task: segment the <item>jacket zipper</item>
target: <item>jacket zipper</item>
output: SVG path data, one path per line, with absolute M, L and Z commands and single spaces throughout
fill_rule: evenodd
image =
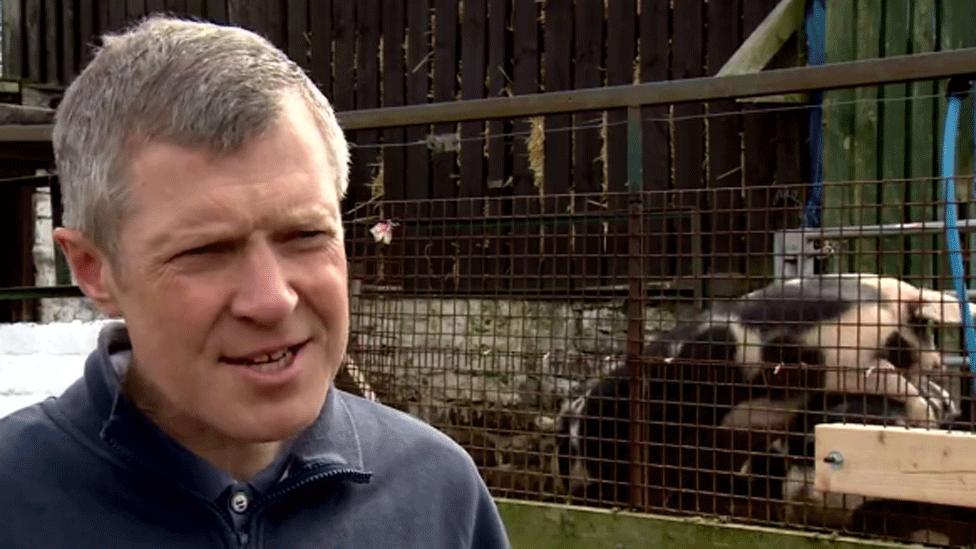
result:
M 300 477 L 266 496 L 255 501 L 253 506 L 254 512 L 251 516 L 250 524 L 253 525 L 257 518 L 260 508 L 281 498 L 303 487 L 326 479 L 344 477 L 359 483 L 367 482 L 371 477 L 371 473 L 349 468 L 339 468 L 326 470 Z M 244 531 L 237 531 L 236 536 L 239 549 L 248 549 L 249 545 L 249 534 Z
M 292 492 L 310 484 L 331 478 L 346 477 L 358 483 L 366 483 L 373 474 L 356 469 L 348 468 L 337 468 L 311 474 L 300 478 L 275 491 L 270 493 L 259 502 L 262 505 L 272 502 Z

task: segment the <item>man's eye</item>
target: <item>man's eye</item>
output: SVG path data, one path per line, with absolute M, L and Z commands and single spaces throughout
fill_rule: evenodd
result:
M 307 230 L 305 231 L 298 231 L 292 235 L 294 240 L 298 240 L 304 242 L 309 241 L 313 241 L 321 239 L 329 235 L 326 231 L 318 230 Z
M 221 254 L 227 252 L 231 247 L 230 245 L 226 244 L 215 243 L 196 247 L 181 252 L 178 256 L 200 256 Z

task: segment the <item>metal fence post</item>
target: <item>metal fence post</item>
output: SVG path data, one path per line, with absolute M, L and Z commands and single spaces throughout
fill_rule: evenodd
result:
M 629 400 L 630 477 L 629 481 L 631 505 L 638 509 L 645 509 L 647 500 L 646 495 L 647 484 L 645 470 L 647 447 L 645 430 L 647 423 L 644 399 L 644 375 L 642 363 L 644 332 L 643 245 L 643 201 L 642 184 L 643 180 L 641 107 L 629 107 L 627 120 L 628 152 L 628 260 L 627 341 L 626 360 L 630 371 Z

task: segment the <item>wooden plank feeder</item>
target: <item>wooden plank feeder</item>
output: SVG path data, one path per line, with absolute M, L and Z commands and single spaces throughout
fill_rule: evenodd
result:
M 824 424 L 815 426 L 816 461 L 815 466 L 815 489 L 821 492 L 854 494 L 872 497 L 962 506 L 976 508 L 976 457 L 976 434 L 929 430 L 925 429 L 854 425 Z

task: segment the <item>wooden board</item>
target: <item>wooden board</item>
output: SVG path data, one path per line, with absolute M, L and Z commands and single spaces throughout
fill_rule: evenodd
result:
M 641 107 L 642 125 L 642 138 L 644 169 L 643 189 L 647 192 L 644 208 L 652 215 L 646 215 L 643 275 L 649 278 L 668 278 L 674 273 L 673 257 L 668 253 L 675 243 L 669 220 L 658 214 L 665 210 L 670 186 L 671 160 L 670 152 L 671 140 L 668 120 L 669 106 Z M 649 82 L 667 80 L 670 74 L 670 38 L 669 34 L 670 8 L 668 0 L 642 0 L 639 22 L 640 50 L 640 82 Z M 622 277 L 626 275 L 626 265 L 620 265 L 617 269 L 610 270 L 610 284 L 623 283 Z
M 905 221 L 904 209 L 906 196 L 905 178 L 909 155 L 905 154 L 908 146 L 906 131 L 908 104 L 907 100 L 908 84 L 894 84 L 882 87 L 882 92 L 885 102 L 880 106 L 881 166 L 881 178 L 885 181 L 881 193 L 880 222 L 884 224 L 900 223 Z M 885 6 L 884 37 L 881 51 L 884 56 L 902 55 L 910 53 L 910 26 L 911 0 L 889 0 Z M 880 242 L 881 256 L 880 273 L 901 278 L 905 273 L 905 238 L 900 236 L 882 238 Z
M 856 226 L 878 224 L 877 208 L 879 192 L 878 153 L 880 142 L 878 132 L 878 122 L 879 106 L 877 101 L 879 88 L 875 86 L 865 86 L 854 89 L 854 98 L 857 103 L 854 108 L 853 163 L 853 178 L 858 182 L 849 186 L 850 205 L 848 223 Z M 882 0 L 860 0 L 856 6 L 855 59 L 868 59 L 880 57 L 882 15 Z M 854 268 L 861 272 L 878 272 L 877 240 L 873 238 L 857 239 L 853 244 L 855 249 Z
M 78 27 L 77 22 L 77 2 L 64 2 L 62 5 L 62 19 L 61 24 L 64 31 L 61 54 L 62 58 L 61 71 L 60 78 L 61 82 L 66 84 L 72 81 L 77 73 L 79 60 L 78 57 L 80 48 Z
M 404 7 L 404 0 L 384 0 L 382 8 L 381 18 L 382 34 L 382 107 L 394 107 L 404 105 L 405 86 L 404 81 L 405 70 L 404 63 L 404 36 L 406 25 L 406 15 Z M 381 156 L 385 205 L 380 216 L 386 219 L 403 218 L 403 202 L 395 202 L 391 206 L 388 201 L 401 201 L 405 196 L 404 180 L 405 152 L 401 145 L 404 141 L 405 133 L 402 126 L 382 129 L 382 141 L 388 146 L 381 150 Z M 404 260 L 406 242 L 399 232 L 389 246 L 382 247 L 384 283 L 402 284 L 404 278 Z
M 566 114 L 544 116 L 545 140 L 543 198 L 543 212 L 549 216 L 567 213 L 569 207 L 569 194 L 571 175 L 572 147 L 570 127 L 571 116 Z M 544 45 L 544 84 L 546 93 L 565 90 L 572 88 L 572 62 L 573 6 L 571 0 L 549 0 L 545 6 Z M 561 222 L 557 218 L 555 223 L 543 225 L 543 247 L 540 258 L 543 287 L 565 289 L 570 287 L 571 271 L 569 225 Z
M 332 0 L 320 0 L 311 3 L 309 16 L 310 48 L 310 58 L 311 78 L 330 101 L 333 101 L 332 81 L 332 64 L 333 60 L 332 43 L 333 38 L 332 25 Z
M 594 215 L 574 224 L 573 261 L 572 270 L 575 284 L 584 288 L 600 285 L 602 246 L 602 224 L 597 216 L 605 209 L 599 206 L 603 175 L 602 141 L 600 127 L 603 120 L 603 111 L 586 111 L 573 114 L 573 153 L 573 173 L 574 211 Z M 575 7 L 575 21 L 589 24 L 575 24 L 574 89 L 599 88 L 602 84 L 601 65 L 602 67 L 604 4 L 603 0 L 577 0 Z
M 976 492 L 968 487 L 976 485 L 976 435 L 968 433 L 856 425 L 823 424 L 815 426 L 815 487 L 818 491 L 970 507 L 976 507 Z M 843 457 L 840 467 L 823 461 L 833 451 Z
M 675 227 L 677 233 L 676 260 L 677 275 L 681 278 L 689 278 L 699 274 L 695 263 L 703 260 L 695 240 L 703 237 L 694 225 L 692 211 L 708 207 L 700 191 L 705 183 L 703 166 L 704 158 L 704 109 L 700 103 L 674 105 L 673 109 L 674 119 L 672 126 L 674 172 L 675 205 L 682 210 Z M 672 79 L 677 80 L 704 76 L 704 51 L 703 36 L 699 31 L 704 25 L 704 3 L 700 0 L 688 0 L 674 4 L 672 48 Z
M 854 127 L 855 108 L 852 103 L 855 94 L 850 88 L 825 93 L 823 114 L 824 132 L 823 178 L 825 183 L 823 198 L 823 226 L 828 227 L 846 225 L 849 221 L 850 210 L 848 190 L 853 176 L 852 149 L 851 144 Z M 854 2 L 832 2 L 826 8 L 826 35 L 834 38 L 826 40 L 826 63 L 848 61 L 856 58 L 856 7 Z M 850 258 L 846 253 L 830 263 L 832 269 L 841 272 L 851 271 Z
M 407 104 L 426 104 L 429 100 L 431 64 L 430 13 L 430 0 L 411 0 L 407 14 L 407 46 L 405 98 Z M 430 214 L 429 202 L 431 178 L 429 149 L 422 143 L 427 137 L 430 129 L 428 125 L 407 127 L 405 136 L 408 142 L 421 144 L 407 146 L 405 161 L 407 177 L 405 183 L 405 198 L 411 201 L 411 211 L 403 213 L 407 219 L 427 219 Z M 428 254 L 428 247 L 431 243 L 430 224 L 406 223 L 404 229 L 406 235 L 404 287 L 409 289 L 430 287 L 428 264 L 425 258 Z
M 305 70 L 309 70 L 309 55 L 310 45 L 307 33 L 309 29 L 309 9 L 308 0 L 288 0 L 287 9 L 287 33 L 288 55 Z
M 606 39 L 606 82 L 608 86 L 632 84 L 634 79 L 634 61 L 636 53 L 636 36 L 638 20 L 635 16 L 636 5 L 633 1 L 623 0 L 616 2 L 608 2 L 606 12 L 608 33 Z M 604 148 L 606 152 L 606 178 L 605 185 L 609 193 L 623 193 L 628 190 L 628 164 L 627 109 L 614 109 L 607 111 L 606 143 Z M 605 271 L 609 279 L 604 284 L 625 284 L 628 273 L 628 222 L 625 216 L 609 222 L 604 254 L 606 263 Z M 610 210 L 626 211 L 624 195 L 619 194 L 611 199 Z
M 936 84 L 931 81 L 921 81 L 907 84 L 911 99 L 908 103 L 907 173 L 910 179 L 908 194 L 908 220 L 914 222 L 938 219 L 934 204 L 936 184 L 930 179 L 935 173 L 935 133 L 938 127 L 934 124 L 937 101 L 933 97 L 936 93 Z M 938 259 L 934 252 L 937 239 L 931 235 L 913 235 L 908 238 L 908 249 L 907 266 L 909 274 L 908 282 L 919 286 L 932 287 L 933 277 Z M 936 0 L 915 0 L 912 5 L 911 22 L 911 53 L 934 52 L 937 38 L 934 25 L 927 22 L 934 21 L 936 13 Z
M 487 123 L 488 132 L 486 168 L 486 194 L 489 198 L 485 209 L 488 220 L 488 238 L 486 242 L 486 273 L 492 288 L 499 290 L 508 289 L 510 278 L 507 274 L 510 270 L 510 227 L 502 226 L 500 221 L 507 218 L 510 212 L 512 186 L 509 177 L 511 166 L 511 139 L 502 135 L 511 128 L 508 120 L 492 120 Z M 488 62 L 486 73 L 489 97 L 502 97 L 507 95 L 511 69 L 508 51 L 508 26 L 510 22 L 510 9 L 508 0 L 488 0 L 487 32 Z
M 532 120 L 520 119 L 513 122 L 513 130 L 516 135 L 513 154 L 513 195 L 512 210 L 513 224 L 511 250 L 512 288 L 519 290 L 537 289 L 540 283 L 539 272 L 539 228 L 527 223 L 527 219 L 539 213 L 537 198 L 538 192 L 535 186 L 534 173 L 530 164 L 529 135 L 532 130 Z M 528 0 L 514 3 L 512 11 L 513 29 L 513 47 L 512 90 L 515 95 L 538 93 L 539 80 L 539 4 Z
M 744 254 L 746 263 L 745 269 L 748 276 L 765 277 L 771 272 L 770 245 L 772 225 L 768 209 L 772 206 L 773 188 L 775 172 L 773 163 L 769 162 L 764 150 L 775 137 L 776 116 L 757 107 L 742 116 L 743 132 L 743 179 L 745 190 L 745 239 Z M 750 1 L 743 2 L 743 35 L 747 36 L 753 32 L 776 4 L 775 0 Z
M 23 75 L 23 34 L 24 26 L 22 16 L 24 15 L 23 0 L 7 0 L 2 3 L 3 17 L 3 72 L 5 78 L 16 79 Z
M 60 10 L 62 2 L 55 0 L 45 0 L 44 7 L 44 78 L 46 83 L 60 83 L 60 66 L 63 59 L 60 49 L 59 42 L 65 37 L 65 33 L 61 26 L 61 15 Z
M 25 0 L 24 25 L 27 46 L 26 50 L 27 78 L 34 82 L 43 82 L 42 72 L 44 67 L 43 52 L 42 15 L 42 0 Z
M 719 275 L 744 272 L 744 259 L 741 253 L 743 245 L 743 216 L 737 215 L 742 207 L 740 188 L 742 177 L 740 133 L 741 129 L 741 118 L 735 115 L 738 109 L 733 100 L 711 102 L 708 106 L 710 116 L 708 130 L 708 185 L 712 208 L 710 212 L 710 273 Z M 709 2 L 707 6 L 708 38 L 707 44 L 709 72 L 715 74 L 740 44 L 739 27 L 741 4 L 736 0 L 728 0 L 724 2 Z
M 434 0 L 434 46 L 433 98 L 436 103 L 457 100 L 457 74 L 459 5 L 454 0 Z M 432 204 L 432 216 L 440 221 L 435 230 L 429 251 L 430 283 L 433 289 L 454 289 L 457 281 L 456 273 L 457 245 L 451 237 L 457 210 L 455 201 L 443 200 Z M 457 197 L 457 146 L 432 151 L 432 199 L 453 199 Z M 458 129 L 457 124 L 439 124 L 434 126 L 434 134 L 449 139 L 457 136 Z
M 489 286 L 492 278 L 486 280 L 485 247 L 487 229 L 484 216 L 485 176 L 484 142 L 483 135 L 486 126 L 483 121 L 469 121 L 460 124 L 460 179 L 458 187 L 458 216 L 467 220 L 462 222 L 457 234 L 458 252 L 458 288 L 464 290 L 482 290 Z M 487 24 L 487 0 L 465 0 L 461 24 L 461 100 L 480 99 L 485 97 L 485 72 Z

